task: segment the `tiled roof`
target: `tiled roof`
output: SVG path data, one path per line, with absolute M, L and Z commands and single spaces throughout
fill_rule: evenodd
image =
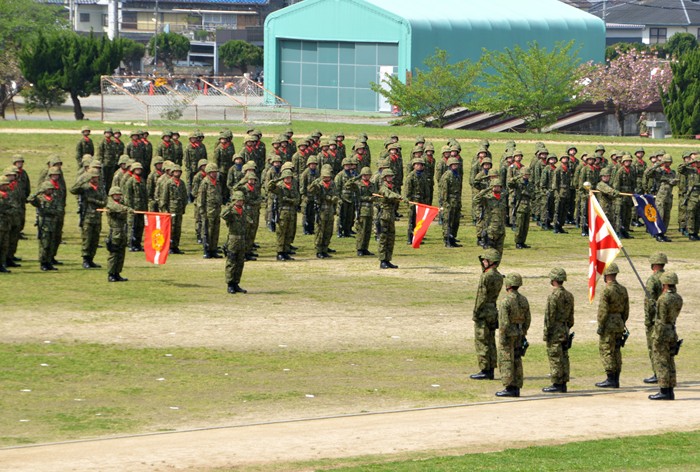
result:
M 700 25 L 700 1 L 686 0 L 608 0 L 605 10 L 605 17 L 606 23 L 670 26 Z M 603 2 L 600 2 L 588 12 L 603 18 Z

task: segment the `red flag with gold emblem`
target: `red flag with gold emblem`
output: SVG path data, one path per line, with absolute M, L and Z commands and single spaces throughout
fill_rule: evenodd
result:
M 144 250 L 147 261 L 157 265 L 161 265 L 166 263 L 170 248 L 171 226 L 171 214 L 165 213 L 145 212 L 144 216 L 145 220 L 144 237 Z
M 439 212 L 439 208 L 423 204 L 416 204 L 416 224 L 413 232 L 412 247 L 418 249 L 430 225 Z

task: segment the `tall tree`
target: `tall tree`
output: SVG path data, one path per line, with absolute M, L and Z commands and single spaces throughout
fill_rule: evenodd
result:
M 219 51 L 219 57 L 227 67 L 239 67 L 243 73 L 248 72 L 248 66 L 258 66 L 263 64 L 263 52 L 262 48 L 251 44 L 245 41 L 237 40 L 231 40 L 222 45 Z
M 614 112 L 618 122 L 620 135 L 624 135 L 624 122 L 627 115 L 644 109 L 661 98 L 661 94 L 667 90 L 672 77 L 672 73 L 669 67 L 663 63 L 653 54 L 632 49 L 626 52 L 620 51 L 617 57 L 602 64 L 594 66 L 588 78 L 588 83 L 582 92 L 585 97 L 595 102 L 603 102 L 608 109 Z
M 19 56 L 21 70 L 27 80 L 45 89 L 58 88 L 69 94 L 73 103 L 74 115 L 77 120 L 82 120 L 84 116 L 79 98 L 88 96 L 100 91 L 100 79 L 102 75 L 112 74 L 119 64 L 122 54 L 119 43 L 111 41 L 105 37 L 98 39 L 92 35 L 82 36 L 72 32 L 64 31 L 56 33 L 40 33 L 31 41 L 24 46 Z
M 18 62 L 18 54 L 23 42 L 39 31 L 59 30 L 67 25 L 67 21 L 62 13 L 62 6 L 48 4 L 34 1 L 18 0 L 0 0 L 0 117 L 5 118 L 5 111 L 15 95 L 19 93 L 25 82 L 21 74 Z
M 147 48 L 150 55 L 156 57 L 164 62 L 167 71 L 172 73 L 174 70 L 174 61 L 186 59 L 190 48 L 190 42 L 186 37 L 176 33 L 160 33 L 150 38 Z M 156 63 L 153 67 L 157 67 Z
M 694 34 L 687 33 L 677 33 L 670 37 L 670 38 L 666 44 L 664 44 L 663 48 L 667 58 L 680 58 L 685 54 L 698 48 L 698 41 Z
M 122 50 L 122 60 L 127 66 L 127 67 L 131 68 L 133 64 L 139 61 L 144 57 L 146 49 L 144 45 L 136 41 L 126 38 L 118 38 L 119 44 Z
M 700 134 L 700 82 L 698 78 L 700 74 L 700 49 L 696 48 L 692 51 L 680 56 L 677 60 L 671 63 L 671 69 L 673 73 L 673 78 L 666 94 L 662 95 L 662 100 L 665 114 L 669 122 L 674 137 L 688 137 Z
M 528 44 L 527 50 L 517 46 L 500 51 L 484 51 L 482 58 L 487 73 L 482 77 L 476 93 L 476 109 L 487 112 L 508 114 L 522 119 L 528 129 L 540 131 L 545 127 L 555 122 L 558 117 L 581 102 L 579 94 L 581 88 L 580 81 L 578 50 L 574 50 L 574 40 L 567 43 L 558 43 L 550 50 L 540 46 L 536 41 Z
M 40 86 L 36 84 L 23 89 L 21 94 L 24 99 L 25 110 L 30 113 L 41 107 L 46 112 L 49 120 L 52 121 L 50 110 L 63 104 L 67 97 L 66 92 L 59 88 L 54 86 Z
M 448 52 L 437 48 L 435 54 L 424 61 L 425 70 L 417 69 L 411 80 L 404 84 L 397 76 L 387 76 L 379 83 L 372 82 L 370 86 L 373 91 L 382 95 L 393 105 L 397 106 L 404 115 L 400 118 L 394 124 L 420 124 L 428 126 L 442 127 L 447 113 L 455 107 L 466 107 L 474 90 L 474 82 L 481 70 L 480 64 L 465 60 L 455 63 L 450 63 Z

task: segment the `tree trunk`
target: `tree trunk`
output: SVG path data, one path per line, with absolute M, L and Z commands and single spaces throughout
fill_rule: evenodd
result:
M 71 90 L 70 95 L 73 103 L 74 111 L 74 115 L 76 120 L 83 120 L 85 115 L 82 111 L 82 107 L 77 93 L 72 91 Z
M 621 110 L 617 109 L 615 113 L 615 115 L 617 119 L 619 127 L 619 136 L 624 136 L 624 129 L 625 115 Z
M 49 121 L 53 121 L 51 115 L 50 116 L 50 111 L 49 107 L 45 106 L 44 107 L 46 112 L 49 119 Z

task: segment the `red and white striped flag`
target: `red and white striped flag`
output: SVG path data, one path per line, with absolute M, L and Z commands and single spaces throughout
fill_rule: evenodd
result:
M 589 302 L 592 302 L 595 296 L 595 290 L 598 279 L 608 265 L 613 262 L 623 246 L 599 203 L 593 193 L 590 193 L 589 198 L 589 289 Z
M 439 208 L 423 204 L 416 204 L 416 224 L 413 232 L 412 245 L 413 248 L 419 248 L 422 241 L 430 225 L 439 212 Z
M 144 250 L 147 261 L 157 265 L 161 265 L 166 263 L 170 248 L 171 226 L 171 215 L 167 213 L 162 213 L 146 212 L 144 215 L 145 220 L 144 237 Z

